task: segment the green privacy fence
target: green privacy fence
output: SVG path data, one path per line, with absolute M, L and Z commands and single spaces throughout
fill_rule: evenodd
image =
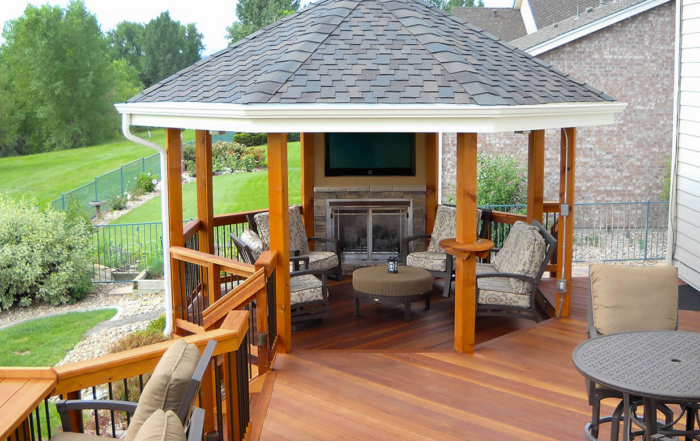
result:
M 160 162 L 159 153 L 133 161 L 105 174 L 95 177 L 93 181 L 68 192 L 62 194 L 60 198 L 55 199 L 51 203 L 56 210 L 65 210 L 76 204 L 94 217 L 96 211 L 90 202 L 103 201 L 107 202 L 100 207 L 102 211 L 111 208 L 110 200 L 131 190 L 135 183 L 137 175 L 143 173 L 150 173 L 156 176 L 160 177 Z
M 644 261 L 664 259 L 666 254 L 668 215 L 668 201 L 647 201 L 645 202 L 587 203 L 576 204 L 574 214 L 574 262 L 611 261 Z M 132 280 L 145 269 L 155 273 L 162 268 L 162 224 L 158 222 L 107 225 L 95 227 L 93 235 L 94 283 L 122 282 Z M 510 229 L 508 224 L 492 223 L 492 237 L 498 248 L 502 245 Z M 521 214 L 526 212 L 526 205 L 494 205 L 482 207 L 498 211 Z M 546 213 L 544 221 L 547 227 L 551 227 L 557 220 L 557 213 Z

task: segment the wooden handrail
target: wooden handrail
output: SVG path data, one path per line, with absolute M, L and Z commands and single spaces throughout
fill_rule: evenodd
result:
M 0 397 L 0 440 L 10 439 L 12 433 L 19 429 L 19 434 L 29 434 L 29 429 L 27 418 L 31 413 L 49 394 L 57 382 L 56 372 L 51 368 L 0 368 L 0 382 L 4 382 L 2 391 L 5 395 Z M 21 435 L 15 439 L 25 438 Z
M 59 378 L 55 388 L 51 394 L 53 396 L 67 393 L 152 372 L 165 351 L 173 344 L 174 340 L 159 343 L 53 368 Z M 236 351 L 240 346 L 248 330 L 248 311 L 231 311 L 226 318 L 223 325 L 219 329 L 200 334 L 183 337 L 187 343 L 196 344 L 201 351 L 211 339 L 218 341 L 214 355 L 218 355 Z
M 183 239 L 185 243 L 191 239 L 194 235 L 198 233 L 202 226 L 202 222 L 199 220 L 190 220 L 183 228 Z
M 177 246 L 170 248 L 171 257 L 175 259 L 205 267 L 209 267 L 216 264 L 221 270 L 231 274 L 248 277 L 254 274 L 255 270 L 254 266 L 246 263 L 224 257 L 213 255 L 206 253 Z
M 252 210 L 243 212 L 223 214 L 214 216 L 214 227 L 237 224 L 246 223 L 248 215 L 253 215 L 264 212 L 269 211 L 266 209 L 259 209 L 257 210 Z M 303 206 L 298 206 L 302 214 L 303 214 Z
M 268 278 L 275 269 L 278 255 L 277 251 L 271 250 L 266 250 L 260 256 L 255 263 L 255 269 L 257 270 L 261 268 L 265 268 L 265 274 Z
M 556 201 L 545 201 L 543 205 L 543 213 L 558 213 L 560 210 L 560 203 Z
M 525 215 L 493 211 L 491 214 L 491 222 L 513 224 L 518 221 L 526 221 L 527 217 Z
M 214 324 L 226 316 L 229 312 L 246 305 L 255 300 L 258 292 L 266 289 L 266 284 L 265 271 L 262 267 L 242 283 L 216 301 L 216 302 L 205 309 L 202 315 L 202 323 L 204 328 L 208 329 Z

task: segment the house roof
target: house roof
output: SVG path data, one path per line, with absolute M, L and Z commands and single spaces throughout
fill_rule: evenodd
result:
M 490 33 L 506 41 L 511 41 L 527 35 L 527 33 L 520 10 L 509 8 L 462 7 L 455 7 L 452 11 L 453 15 L 466 21 L 475 26 L 485 30 Z
M 617 22 L 646 11 L 671 0 L 620 0 L 613 2 L 609 0 L 606 4 L 593 7 L 590 11 L 582 8 L 578 17 L 575 13 L 567 18 L 559 21 L 554 25 L 543 27 L 536 32 L 512 41 L 510 43 L 531 53 L 538 54 L 542 53 L 608 26 Z M 558 39 L 558 42 L 547 45 L 544 44 Z
M 128 101 L 134 103 L 179 102 L 184 103 L 267 104 L 275 103 L 304 104 L 330 103 L 363 104 L 468 104 L 482 106 L 509 106 L 560 103 L 588 103 L 614 101 L 610 96 L 570 77 L 547 64 L 445 12 L 415 0 L 321 0 L 154 85 Z
M 529 0 L 530 7 L 537 26 L 538 30 L 559 22 L 565 19 L 576 15 L 578 9 L 582 14 L 588 7 L 596 7 L 600 5 L 600 0 Z M 607 0 L 608 3 L 615 1 L 613 0 Z

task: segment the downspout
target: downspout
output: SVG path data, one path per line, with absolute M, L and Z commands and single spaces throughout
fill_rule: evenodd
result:
M 173 329 L 173 315 L 171 282 L 170 239 L 169 234 L 166 234 L 166 229 L 165 225 L 169 225 L 169 209 L 168 188 L 167 184 L 168 180 L 168 172 L 167 153 L 165 149 L 156 144 L 138 137 L 130 132 L 131 114 L 124 113 L 122 116 L 122 134 L 129 140 L 133 142 L 155 150 L 160 154 L 161 184 L 161 201 L 163 232 L 162 238 L 163 246 L 164 284 L 165 291 L 164 295 L 165 311 L 165 318 L 166 322 L 164 332 L 165 336 L 171 334 Z

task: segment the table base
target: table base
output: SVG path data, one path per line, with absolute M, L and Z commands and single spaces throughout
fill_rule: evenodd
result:
M 430 297 L 433 290 L 423 293 L 405 296 L 384 296 L 373 294 L 368 294 L 354 290 L 355 300 L 355 316 L 360 317 L 360 298 L 371 299 L 373 303 L 386 304 L 404 304 L 404 322 L 411 322 L 411 303 L 419 300 L 424 299 L 425 303 L 425 310 L 430 309 Z

